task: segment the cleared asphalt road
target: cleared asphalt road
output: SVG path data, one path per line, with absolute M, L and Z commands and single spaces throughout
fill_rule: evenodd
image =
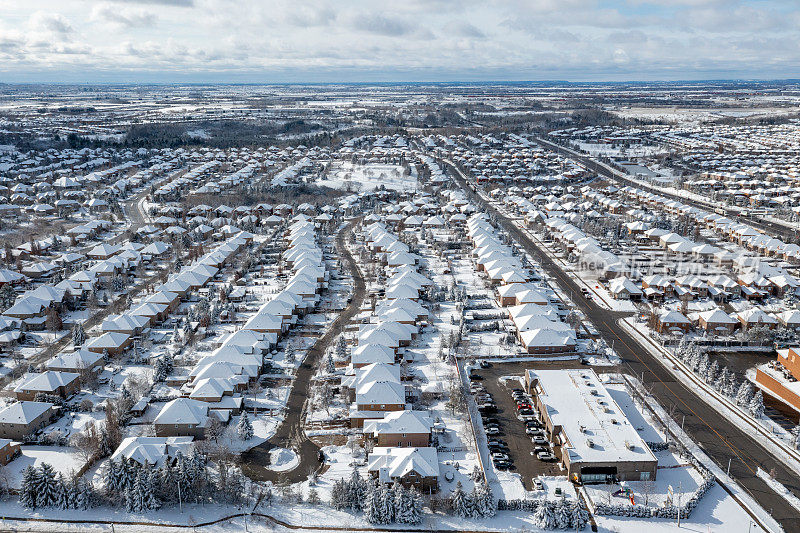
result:
M 683 421 L 684 429 L 716 463 L 725 469 L 730 459 L 730 473 L 752 496 L 767 511 L 788 531 L 800 531 L 800 512 L 779 496 L 762 480 L 755 476 L 758 466 L 767 471 L 775 469 L 776 479 L 800 496 L 800 479 L 752 438 L 721 414 L 709 406 L 694 392 L 675 380 L 672 376 L 650 352 L 639 345 L 616 321 L 621 315 L 602 308 L 583 296 L 579 286 L 567 275 L 514 223 L 473 191 L 462 174 L 452 165 L 444 161 L 454 178 L 474 202 L 485 207 L 486 212 L 494 215 L 499 223 L 556 281 L 567 294 L 572 294 L 575 302 L 592 322 L 609 345 L 613 345 L 630 374 L 642 379 L 646 387 L 665 409 L 675 406 L 672 416 L 679 424 Z

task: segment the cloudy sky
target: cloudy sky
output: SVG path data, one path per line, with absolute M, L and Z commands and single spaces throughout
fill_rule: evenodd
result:
M 0 0 L 0 81 L 135 82 L 268 82 L 510 80 L 647 80 L 759 78 L 800 78 L 800 2 L 793 0 L 404 0 L 389 2 L 377 0 Z

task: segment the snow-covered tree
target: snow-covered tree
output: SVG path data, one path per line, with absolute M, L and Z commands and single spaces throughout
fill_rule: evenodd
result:
M 71 508 L 73 497 L 70 486 L 66 483 L 62 474 L 58 473 L 56 480 L 57 489 L 55 507 L 66 510 Z
M 800 449 L 800 425 L 797 425 L 792 429 L 791 434 L 791 443 L 792 447 L 796 449 Z
M 296 361 L 296 352 L 294 346 L 291 344 L 287 344 L 285 351 L 285 361 L 290 364 L 294 364 Z
M 334 483 L 331 492 L 331 496 L 330 503 L 331 507 L 337 510 L 344 510 L 350 507 L 349 503 L 349 492 L 347 483 L 342 477 Z
M 51 507 L 58 504 L 60 490 L 58 480 L 55 472 L 51 465 L 47 463 L 42 463 L 37 476 L 35 485 L 36 495 L 36 507 Z
M 86 340 L 86 336 L 85 332 L 81 323 L 77 323 L 73 326 L 72 333 L 72 342 L 75 347 L 82 346 Z
M 365 519 L 372 524 L 383 524 L 388 523 L 383 513 L 383 490 L 382 485 L 377 480 L 373 480 L 367 483 L 367 487 L 362 502 L 362 507 Z
M 473 500 L 473 511 L 476 517 L 477 516 L 488 518 L 495 516 L 496 512 L 496 504 L 491 490 L 489 486 L 485 481 L 481 483 L 476 483 L 472 498 Z
M 706 382 L 710 384 L 715 385 L 719 376 L 720 370 L 719 362 L 715 360 L 708 366 L 704 376 L 703 377 Z
M 254 433 L 252 424 L 250 422 L 246 411 L 243 410 L 236 428 L 237 434 L 240 439 L 245 441 L 251 439 Z
M 362 503 L 364 500 L 367 489 L 367 481 L 363 479 L 358 470 L 354 468 L 347 486 L 348 490 L 348 502 L 349 506 L 353 511 L 362 510 Z
M 758 390 L 753 397 L 750 403 L 748 408 L 752 416 L 758 420 L 762 418 L 764 414 L 765 408 L 763 401 L 763 395 L 761 391 L 762 390 Z
M 556 517 L 551 503 L 546 500 L 541 500 L 532 517 L 534 525 L 542 529 L 554 529 L 556 525 Z
M 335 365 L 333 357 L 331 351 L 328 351 L 326 359 L 326 372 L 329 374 L 333 374 L 335 371 Z
M 588 522 L 589 517 L 588 513 L 584 507 L 582 502 L 578 500 L 571 505 L 571 520 L 570 527 L 579 530 L 584 530 Z
M 739 385 L 739 389 L 736 393 L 736 403 L 742 407 L 746 407 L 750 405 L 750 402 L 753 398 L 753 385 L 751 385 L 749 381 L 743 380 L 741 385 Z
M 469 501 L 469 496 L 463 491 L 463 487 L 460 481 L 456 484 L 456 488 L 452 491 L 451 496 L 452 507 L 453 511 L 457 516 L 465 518 L 471 516 L 471 504 Z
M 28 465 L 23 472 L 22 480 L 19 495 L 19 501 L 22 506 L 29 509 L 35 509 L 37 506 L 37 497 L 36 488 L 38 484 L 38 470 L 31 465 Z
M 565 530 L 571 528 L 571 509 L 569 504 L 565 500 L 561 499 L 556 502 L 554 507 L 555 525 L 557 529 Z

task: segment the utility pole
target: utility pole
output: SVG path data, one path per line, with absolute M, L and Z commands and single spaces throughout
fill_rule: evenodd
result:
M 180 512 L 182 513 L 182 502 L 181 493 L 180 480 L 178 479 L 176 483 L 178 491 L 179 505 Z

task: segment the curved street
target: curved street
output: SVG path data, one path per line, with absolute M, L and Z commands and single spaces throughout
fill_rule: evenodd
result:
M 319 447 L 305 435 L 304 427 L 311 390 L 312 379 L 322 358 L 328 348 L 344 329 L 349 322 L 360 310 L 366 294 L 366 287 L 363 275 L 345 243 L 345 237 L 350 233 L 355 222 L 350 222 L 339 231 L 336 237 L 336 248 L 349 269 L 354 282 L 352 297 L 349 304 L 336 318 L 325 333 L 314 343 L 296 372 L 285 410 L 286 416 L 272 438 L 242 455 L 242 472 L 250 478 L 257 481 L 287 481 L 293 483 L 303 481 L 321 466 L 318 460 Z M 299 455 L 299 464 L 290 471 L 276 472 L 266 467 L 270 450 L 276 448 L 291 448 Z

